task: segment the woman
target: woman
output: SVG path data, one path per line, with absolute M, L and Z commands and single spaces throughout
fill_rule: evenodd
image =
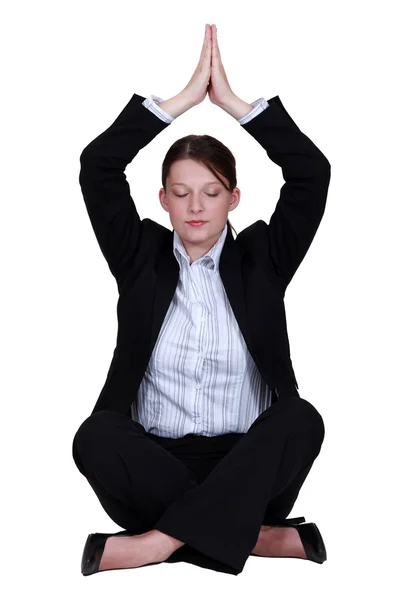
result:
M 73 458 L 109 516 L 124 529 L 116 534 L 90 534 L 85 542 L 80 569 L 85 576 L 105 570 L 181 561 L 236 575 L 241 572 L 249 555 L 295 557 L 323 563 L 327 554 L 318 526 L 301 518 L 286 519 L 321 447 L 325 432 L 322 417 L 312 404 L 300 396 L 291 362 L 284 308 L 284 291 L 309 248 L 323 214 L 330 180 L 330 164 L 319 149 L 302 133 L 277 97 L 248 104 L 232 93 L 221 61 L 215 26 L 207 25 L 200 61 L 189 83 L 181 93 L 167 101 L 135 94 L 113 124 L 82 151 L 80 180 L 84 199 L 99 244 L 118 285 L 118 338 L 107 379 L 91 415 L 80 426 L 73 439 Z M 139 218 L 124 175 L 125 166 L 148 143 L 182 113 L 201 102 L 208 93 L 211 102 L 229 113 L 264 147 L 269 157 L 281 167 L 286 181 L 269 225 L 260 219 L 233 239 L 228 213 L 239 205 L 240 191 L 236 186 L 235 160 L 229 149 L 213 137 L 190 135 L 174 142 L 163 162 L 160 203 L 170 216 L 173 232 L 148 219 Z

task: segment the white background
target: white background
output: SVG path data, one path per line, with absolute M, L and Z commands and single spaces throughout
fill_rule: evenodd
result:
M 2 11 L 1 179 L 2 335 L 2 566 L 1 587 L 8 587 L 6 598 L 21 598 L 36 591 L 42 598 L 202 598 L 206 596 L 318 599 L 382 593 L 387 599 L 397 596 L 398 522 L 398 361 L 399 161 L 398 22 L 395 18 L 396 2 L 209 2 L 80 2 L 15 2 Z M 242 573 L 237 577 L 181 563 L 107 572 L 84 578 L 80 572 L 81 552 L 88 533 L 118 531 L 73 461 L 71 449 L 74 432 L 91 412 L 105 380 L 115 343 L 117 288 L 92 231 L 78 181 L 80 151 L 113 122 L 134 93 L 169 98 L 182 90 L 192 76 L 200 55 L 205 23 L 216 23 L 223 63 L 233 91 L 246 102 L 278 95 L 291 116 L 331 162 L 331 178 L 325 215 L 312 245 L 285 294 L 292 359 L 301 396 L 313 403 L 324 418 L 326 434 L 322 450 L 301 490 L 291 516 L 302 516 L 318 525 L 326 544 L 328 560 L 321 565 L 306 560 L 249 557 Z M 269 221 L 284 181 L 280 169 L 232 117 L 206 100 L 180 117 L 133 160 L 126 172 L 139 215 L 173 228 L 158 199 L 163 156 L 175 140 L 190 133 L 209 133 L 224 142 L 236 156 L 241 203 L 228 217 L 238 232 L 260 218 Z

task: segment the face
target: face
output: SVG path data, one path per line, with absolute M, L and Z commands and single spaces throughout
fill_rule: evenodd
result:
M 205 165 L 191 159 L 182 159 L 174 162 L 171 166 L 166 183 L 166 190 L 160 188 L 159 197 L 162 207 L 169 213 L 171 222 L 174 229 L 179 235 L 192 262 L 205 255 L 218 240 L 226 224 L 228 217 L 228 213 L 236 208 L 240 201 L 240 190 L 236 187 L 230 193 Z M 187 222 L 193 220 L 206 221 L 201 227 L 193 227 Z M 228 188 L 230 183 L 224 176 L 219 175 Z

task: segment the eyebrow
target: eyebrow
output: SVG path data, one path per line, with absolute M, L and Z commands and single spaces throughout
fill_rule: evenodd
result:
M 217 180 L 213 180 L 213 181 L 204 182 L 206 183 L 203 185 L 214 184 L 220 184 L 221 182 Z M 175 182 L 171 184 L 171 188 L 174 185 L 183 185 L 187 186 L 188 185 L 182 182 Z

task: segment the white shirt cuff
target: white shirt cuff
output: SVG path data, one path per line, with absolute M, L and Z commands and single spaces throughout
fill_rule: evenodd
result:
M 162 98 L 155 95 L 151 95 L 145 99 L 142 104 L 162 120 L 165 122 L 170 123 L 175 119 L 165 111 L 157 104 L 164 101 Z
M 269 106 L 269 103 L 262 97 L 250 103 L 254 107 L 248 113 L 238 120 L 239 124 L 243 125 L 248 122 L 259 114 Z

